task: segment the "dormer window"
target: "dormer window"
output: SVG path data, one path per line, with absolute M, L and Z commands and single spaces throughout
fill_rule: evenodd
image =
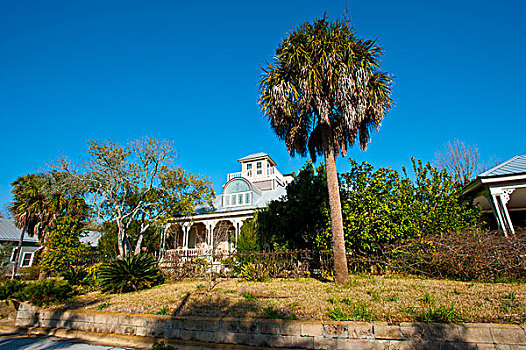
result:
M 256 169 L 257 169 L 256 173 L 257 175 L 261 175 L 263 173 L 262 168 L 262 162 L 260 161 L 259 160 L 256 164 Z
M 252 163 L 248 163 L 246 166 L 247 176 L 250 177 L 252 176 Z
M 239 179 L 233 181 L 228 184 L 223 193 L 223 206 L 228 207 L 248 205 L 252 203 L 253 198 L 253 194 L 249 184 L 245 180 Z

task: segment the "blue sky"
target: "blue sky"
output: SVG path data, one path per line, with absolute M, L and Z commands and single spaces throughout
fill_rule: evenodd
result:
M 262 151 L 271 154 L 283 174 L 297 170 L 306 159 L 289 157 L 285 147 L 273 134 L 257 105 L 260 67 L 272 57 L 280 41 L 294 26 L 327 14 L 331 20 L 343 15 L 346 1 L 283 0 L 279 1 L 96 1 L 1 1 L 0 6 L 0 173 L 0 208 L 11 200 L 10 183 L 19 176 L 44 169 L 46 163 L 63 154 L 78 162 L 87 157 L 87 140 L 109 140 L 122 143 L 144 136 L 173 140 L 179 156 L 177 163 L 189 171 L 208 176 L 219 190 L 227 173 L 239 170 L 237 159 L 248 154 Z M 503 161 L 517 154 L 525 154 L 526 103 L 526 1 L 452 0 L 436 1 L 348 0 L 347 5 L 352 23 L 360 37 L 376 38 L 385 51 L 382 62 L 383 70 L 395 76 L 393 95 L 396 105 L 372 140 L 366 153 L 354 147 L 347 156 L 396 169 L 409 164 L 411 156 L 430 161 L 446 142 L 457 138 L 469 144 L 477 145 L 483 158 L 494 157 Z M 338 161 L 339 171 L 348 170 L 347 160 Z

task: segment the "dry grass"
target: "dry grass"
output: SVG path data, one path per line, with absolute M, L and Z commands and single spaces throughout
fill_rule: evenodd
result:
M 188 281 L 165 284 L 146 291 L 119 295 L 94 292 L 78 297 L 70 307 L 82 307 L 87 309 L 139 313 L 228 317 L 251 317 L 325 320 L 329 319 L 386 321 L 392 323 L 414 320 L 522 323 L 526 322 L 526 285 L 507 283 L 474 283 L 392 276 L 366 276 L 354 275 L 348 285 L 341 286 L 312 279 L 275 279 L 265 282 L 249 282 L 241 280 L 217 280 L 209 292 L 207 281 Z

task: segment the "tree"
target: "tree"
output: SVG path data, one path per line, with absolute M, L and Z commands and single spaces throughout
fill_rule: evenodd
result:
M 12 192 L 14 199 L 9 208 L 14 218 L 14 225 L 22 230 L 17 249 L 15 250 L 14 262 L 11 279 L 16 276 L 18 270 L 19 258 L 23 241 L 26 233 L 30 236 L 41 232 L 42 224 L 42 214 L 44 205 L 45 197 L 41 190 L 43 183 L 43 175 L 30 174 L 17 178 L 12 184 Z
M 452 177 L 462 186 L 466 185 L 475 177 L 481 166 L 479 163 L 480 158 L 478 149 L 476 146 L 466 145 L 463 141 L 455 140 L 444 145 L 443 151 L 435 153 L 435 161 L 438 167 L 446 170 L 448 174 Z
M 391 108 L 393 103 L 390 96 L 392 82 L 386 73 L 377 71 L 380 67 L 379 60 L 383 50 L 372 40 L 365 40 L 357 37 L 355 31 L 346 20 L 329 21 L 325 18 L 298 27 L 284 39 L 276 51 L 275 64 L 267 64 L 260 82 L 260 103 L 263 114 L 268 117 L 272 128 L 280 139 L 284 140 L 291 156 L 298 154 L 305 157 L 309 152 L 314 161 L 317 155 L 324 155 L 327 172 L 335 277 L 337 283 L 342 284 L 348 282 L 348 274 L 338 180 L 335 159 L 339 154 L 345 157 L 347 149 L 353 145 L 358 137 L 361 148 L 365 150 L 370 138 L 370 132 L 374 129 L 378 129 L 384 116 Z
M 260 211 L 257 216 L 257 228 L 260 239 L 260 245 L 267 250 L 279 250 L 312 249 L 317 236 L 326 230 L 329 224 L 326 174 L 323 164 L 319 165 L 316 170 L 309 160 L 298 173 L 294 175 L 292 182 L 287 185 L 287 194 L 281 198 L 270 202 L 268 206 Z
M 46 243 L 49 229 L 56 220 L 60 218 L 70 216 L 82 220 L 86 217 L 88 209 L 84 201 L 75 188 L 68 186 L 70 183 L 68 175 L 62 172 L 53 171 L 48 173 L 34 174 L 30 174 L 20 177 L 12 183 L 12 191 L 14 199 L 9 208 L 14 218 L 15 226 L 23 230 L 15 254 L 15 263 L 13 269 L 12 279 L 16 275 L 18 268 L 18 262 L 22 244 L 26 233 L 30 236 L 37 235 L 40 242 L 44 243 L 44 250 L 47 249 Z
M 85 233 L 85 227 L 86 223 L 84 218 L 80 218 L 71 216 L 68 216 L 59 218 L 52 223 L 47 234 L 46 249 L 42 256 L 42 260 L 40 264 L 42 270 L 50 273 L 59 274 L 66 270 L 71 268 L 73 262 L 80 260 L 83 255 L 87 253 L 89 248 L 84 244 L 81 243 L 80 239 Z
M 105 222 L 115 222 L 117 226 L 117 240 L 120 257 L 140 253 L 144 235 L 153 224 L 158 223 L 170 217 L 191 213 L 197 204 L 207 203 L 211 206 L 214 193 L 208 180 L 186 172 L 181 168 L 172 166 L 175 156 L 172 143 L 168 141 L 159 141 L 148 137 L 130 143 L 124 147 L 112 142 L 101 143 L 90 140 L 89 149 L 90 158 L 81 172 L 74 171 L 66 160 L 61 159 L 61 167 L 67 170 L 77 182 L 77 186 L 84 188 L 87 198 L 97 214 L 98 218 Z M 133 250 L 128 232 L 133 223 L 139 223 L 141 227 Z

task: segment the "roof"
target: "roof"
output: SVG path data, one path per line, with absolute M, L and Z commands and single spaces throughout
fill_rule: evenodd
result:
M 20 240 L 20 237 L 22 233 L 22 230 L 15 227 L 14 225 L 14 221 L 10 219 L 0 218 L 0 241 L 12 241 L 16 242 Z M 24 238 L 24 242 L 38 242 L 38 238 L 36 236 L 30 237 L 26 234 Z
M 238 159 L 238 162 L 242 163 L 247 161 L 250 160 L 260 159 L 264 158 L 268 158 L 272 164 L 272 165 L 276 165 L 276 162 L 267 154 L 263 152 L 259 152 L 259 153 L 250 154 L 250 155 Z
M 526 174 L 526 155 L 517 155 L 511 159 L 494 167 L 483 173 L 478 176 L 482 178 L 503 176 L 512 175 L 522 174 Z
M 100 239 L 102 235 L 102 233 L 98 231 L 89 230 L 87 231 L 86 231 L 84 236 L 80 237 L 80 242 L 86 244 L 87 244 L 92 247 L 97 247 Z
M 247 205 L 226 207 L 222 207 L 222 199 L 223 195 L 217 196 L 214 203 L 214 207 L 218 209 L 213 210 L 212 212 L 216 213 L 234 211 L 241 210 L 262 208 L 267 206 L 272 200 L 276 200 L 285 195 L 286 195 L 286 191 L 285 187 L 279 186 L 273 190 L 263 191 L 261 195 L 254 203 Z

